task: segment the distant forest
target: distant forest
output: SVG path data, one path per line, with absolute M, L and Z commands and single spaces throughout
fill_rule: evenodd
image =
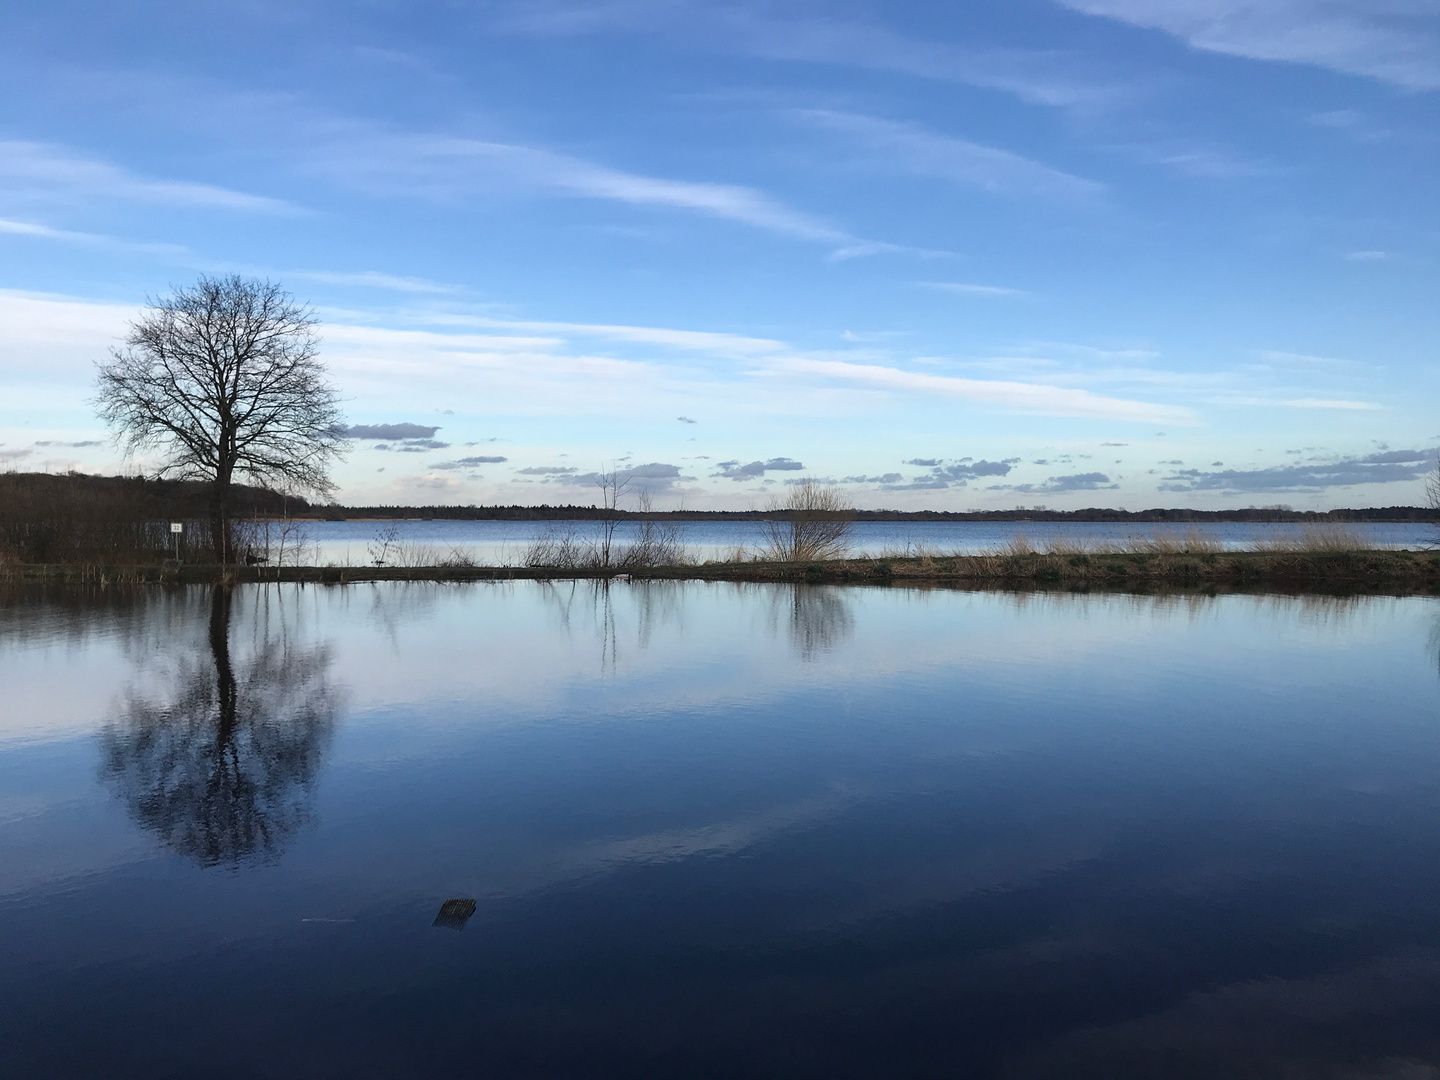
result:
M 204 483 L 81 474 L 0 473 L 0 519 L 93 515 L 112 520 L 175 520 L 203 518 L 208 512 L 209 489 Z M 1135 511 L 1110 508 L 1090 508 L 1068 511 L 1033 508 L 974 511 L 913 511 L 865 509 L 854 511 L 856 521 L 1009 521 L 1185 523 L 1190 522 L 1440 522 L 1440 511 L 1428 507 L 1400 506 L 1304 511 L 1272 506 L 1225 510 L 1158 508 Z M 352 519 L 493 520 L 595 520 L 607 515 L 595 505 L 485 506 L 318 505 L 262 489 L 237 486 L 237 511 L 244 516 L 301 518 L 332 521 Z M 651 512 L 617 511 L 619 518 L 690 521 L 762 520 L 775 515 L 760 511 L 677 510 Z
M 1189 522 L 1440 522 L 1440 511 L 1426 507 L 1394 506 L 1375 508 L 1349 508 L 1326 511 L 1297 511 L 1281 507 L 1214 510 L 1159 508 L 1136 511 L 1107 508 L 1089 508 L 1072 511 L 1015 508 L 1010 510 L 948 511 L 855 510 L 855 521 L 1011 521 L 1184 523 Z M 587 520 L 604 518 L 606 512 L 594 506 L 345 506 L 333 505 L 314 508 L 304 515 L 324 520 L 371 519 L 469 520 Z M 740 521 L 784 517 L 784 512 L 696 510 L 657 511 L 647 512 L 616 511 L 621 519 L 693 521 Z

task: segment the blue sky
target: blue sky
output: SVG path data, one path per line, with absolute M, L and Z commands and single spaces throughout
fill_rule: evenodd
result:
M 807 475 L 840 482 L 858 505 L 891 507 L 1377 505 L 1418 502 L 1439 441 L 1440 243 L 1440 0 L 1006 0 L 1002 2 L 375 2 L 52 3 L 0 8 L 0 468 L 115 471 L 125 466 L 88 407 L 93 367 L 147 298 L 208 272 L 270 275 L 318 310 L 328 365 L 360 436 L 336 476 L 345 502 L 591 502 L 597 467 L 632 467 L 660 505 L 749 507 Z

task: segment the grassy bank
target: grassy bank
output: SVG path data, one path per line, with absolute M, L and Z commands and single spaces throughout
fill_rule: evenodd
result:
M 974 555 L 862 558 L 803 563 L 753 561 L 639 568 L 627 571 L 530 567 L 222 567 L 210 565 L 107 566 L 92 564 L 11 564 L 0 567 L 0 582 L 42 582 L 92 584 L 161 582 L 178 584 L 211 582 L 224 578 L 238 582 L 278 581 L 341 584 L 377 581 L 453 581 L 582 579 L 683 580 L 1046 589 L 1173 590 L 1216 590 L 1440 594 L 1440 551 L 1274 549 L 1261 551 L 1209 552 L 1165 551 L 1087 552 L 1019 551 Z

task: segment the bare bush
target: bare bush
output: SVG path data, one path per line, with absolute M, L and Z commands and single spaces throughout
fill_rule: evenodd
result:
M 587 542 L 578 537 L 573 526 L 562 531 L 552 527 L 529 545 L 522 556 L 522 564 L 528 567 L 554 569 L 577 569 L 598 563 L 599 555 L 593 542 Z
M 847 552 L 855 514 L 853 507 L 836 486 L 817 482 L 807 478 L 792 487 L 786 495 L 772 499 L 766 511 L 772 516 L 765 521 L 767 537 L 762 554 L 766 560 L 786 562 L 818 561 L 842 558 Z
M 394 565 L 399 554 L 401 545 L 399 524 L 392 523 L 381 528 L 367 546 L 367 552 L 373 565 L 379 567 Z
M 372 566 L 413 569 L 437 568 L 450 569 L 474 567 L 478 564 L 470 553 L 457 545 L 450 545 L 448 549 L 403 539 L 399 524 L 392 523 L 380 529 L 367 546 Z
M 602 472 L 598 482 L 604 497 L 604 512 L 597 535 L 588 538 L 579 535 L 573 525 L 562 530 L 552 527 L 530 544 L 521 555 L 523 565 L 538 568 L 569 570 L 601 570 L 684 565 L 688 560 L 681 523 L 646 516 L 636 522 L 634 532 L 627 542 L 617 504 L 630 480 L 628 475 Z M 639 512 L 644 515 L 654 514 L 650 494 L 642 492 L 638 497 Z
M 617 563 L 624 567 L 646 567 L 683 565 L 687 560 L 682 525 L 675 521 L 656 520 L 648 516 L 638 521 L 634 540 L 618 554 Z M 642 492 L 638 498 L 639 513 L 647 515 L 653 513 L 651 497 L 648 492 Z

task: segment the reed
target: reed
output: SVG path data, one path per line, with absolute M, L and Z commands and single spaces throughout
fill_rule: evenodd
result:
M 1044 554 L 1062 556 L 1089 555 L 1105 549 L 1104 545 L 1100 545 L 1086 539 L 1061 536 L 1048 537 L 1042 544 Z
M 1016 532 L 1007 542 L 988 554 L 996 556 L 1011 558 L 1024 558 L 1036 555 L 1037 550 L 1023 533 Z
M 1162 531 L 1143 537 L 1135 537 L 1128 541 L 1125 552 L 1135 554 L 1218 554 L 1224 550 L 1222 542 L 1195 528 L 1183 534 Z
M 1254 544 L 1254 550 L 1261 552 L 1282 553 L 1320 553 L 1355 552 L 1374 549 L 1374 545 L 1355 531 L 1339 525 L 1320 525 L 1305 527 L 1296 535 L 1275 535 Z

